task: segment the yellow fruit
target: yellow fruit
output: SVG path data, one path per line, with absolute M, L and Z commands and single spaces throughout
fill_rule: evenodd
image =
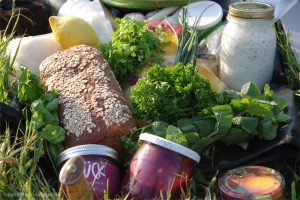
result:
M 77 45 L 84 44 L 92 46 L 96 46 L 100 45 L 100 41 L 97 37 L 96 33 L 90 25 L 82 19 L 76 17 L 70 16 L 56 17 L 58 16 L 50 16 L 49 21 L 50 25 L 56 41 L 63 49 L 66 49 Z

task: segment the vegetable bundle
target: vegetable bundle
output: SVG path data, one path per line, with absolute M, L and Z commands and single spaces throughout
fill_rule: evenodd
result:
M 158 120 L 162 120 L 171 123 L 183 117 L 192 117 L 206 107 L 217 105 L 217 94 L 212 90 L 208 81 L 197 74 L 195 67 L 189 64 L 185 65 L 178 63 L 175 66 L 167 67 L 156 65 L 150 68 L 131 90 L 131 97 L 134 103 L 134 114 L 138 117 L 153 121 Z
M 180 6 L 185 5 L 189 3 L 198 1 L 200 0 L 171 0 L 173 1 L 167 0 L 103 0 L 104 3 L 108 5 L 121 8 L 132 9 L 138 9 L 149 10 L 166 7 L 176 6 Z
M 137 72 L 142 69 L 147 62 L 152 58 L 155 57 L 155 53 L 158 53 L 160 50 L 160 46 L 161 42 L 160 37 L 160 31 L 153 32 L 149 30 L 146 22 L 140 21 L 135 21 L 131 19 L 126 18 L 124 19 L 117 19 L 118 29 L 113 33 L 112 40 L 109 44 L 102 44 L 102 51 L 108 62 L 118 81 L 121 82 L 129 75 L 133 73 Z
M 25 106 L 25 110 L 30 110 L 31 119 L 30 122 L 39 137 L 43 138 L 47 143 L 47 150 L 53 162 L 55 162 L 58 157 L 59 153 L 64 150 L 62 143 L 65 138 L 65 132 L 63 128 L 59 125 L 59 120 L 57 115 L 58 105 L 58 100 L 57 95 L 55 91 L 45 92 L 45 88 L 44 84 L 40 81 L 39 77 L 35 75 L 30 73 L 29 69 L 25 67 L 21 67 L 21 73 L 19 78 L 13 84 L 13 88 L 21 104 Z
M 287 105 L 284 98 L 275 94 L 271 90 L 269 85 L 265 85 L 264 94 L 262 94 L 254 83 L 249 82 L 242 87 L 241 92 L 229 91 L 223 92 L 228 94 L 222 105 L 217 105 L 206 108 L 191 118 L 181 118 L 173 125 L 164 121 L 155 121 L 141 129 L 141 133 L 146 132 L 165 138 L 174 142 L 188 147 L 195 151 L 203 153 L 207 152 L 210 146 L 219 141 L 223 142 L 227 145 L 238 145 L 247 150 L 248 141 L 254 138 L 258 138 L 264 140 L 272 140 L 276 137 L 278 128 L 282 125 L 290 122 L 290 117 L 282 112 Z M 137 144 L 124 138 L 121 139 L 132 149 L 137 148 Z M 182 113 L 177 112 L 172 115 L 175 118 Z

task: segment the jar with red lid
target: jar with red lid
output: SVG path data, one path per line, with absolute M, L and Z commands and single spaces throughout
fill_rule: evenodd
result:
M 200 160 L 200 156 L 195 152 L 183 146 L 154 135 L 145 133 L 140 135 L 139 139 L 143 142 L 131 160 L 129 168 L 126 173 L 122 185 L 122 193 L 134 199 L 152 199 L 159 198 L 161 194 L 166 198 L 168 191 L 171 191 L 171 198 L 180 198 L 181 190 L 187 188 L 188 182 L 187 182 L 192 176 L 194 167 Z
M 118 162 L 118 153 L 114 150 L 106 146 L 93 144 L 87 144 L 73 147 L 65 150 L 59 156 L 57 165 L 59 170 L 60 170 L 66 161 L 76 156 L 81 156 L 84 161 L 84 170 L 83 172 L 89 185 L 92 189 L 93 199 L 102 199 L 104 192 L 108 186 L 108 193 L 110 198 L 113 198 L 114 196 L 119 194 L 120 188 L 120 178 Z

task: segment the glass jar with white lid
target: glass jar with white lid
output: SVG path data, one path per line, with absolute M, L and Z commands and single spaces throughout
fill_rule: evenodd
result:
M 256 83 L 261 90 L 265 84 L 271 81 L 274 65 L 276 46 L 276 35 L 273 23 L 274 7 L 271 5 L 266 3 L 252 2 L 237 2 L 229 5 L 229 12 L 227 18 L 228 22 L 225 27 L 222 34 L 221 43 L 220 66 L 220 79 L 231 89 L 239 91 L 241 89 L 242 85 L 250 81 Z

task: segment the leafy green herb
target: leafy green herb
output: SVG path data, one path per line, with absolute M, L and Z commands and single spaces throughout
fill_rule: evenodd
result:
M 39 97 L 46 92 L 44 92 L 45 90 L 44 85 L 40 82 L 39 78 L 35 75 L 30 73 L 29 69 L 25 67 L 21 67 L 21 73 L 19 79 L 15 82 L 13 84 L 17 92 L 17 96 L 20 102 L 25 105 L 30 106 L 32 102 L 39 98 Z
M 167 129 L 167 130 L 165 138 L 176 143 L 180 144 L 184 146 L 188 146 L 187 140 L 186 138 L 180 129 L 176 127 L 175 126 L 169 125 Z
M 158 120 L 173 124 L 179 119 L 194 116 L 203 109 L 217 104 L 217 94 L 212 90 L 208 81 L 197 74 L 194 67 L 190 65 L 185 66 L 179 63 L 171 67 L 163 67 L 156 65 L 150 68 L 131 90 L 131 97 L 134 102 L 134 114 L 138 117 L 153 121 Z
M 64 129 L 62 127 L 54 125 L 47 125 L 47 126 L 43 128 L 41 132 L 38 132 L 42 137 L 43 138 L 53 144 L 57 144 L 63 142 L 65 138 L 64 135 Z
M 137 21 L 130 19 L 126 18 L 124 19 L 115 19 L 118 25 L 118 29 L 113 33 L 112 40 L 109 44 L 103 44 L 101 47 L 103 52 L 109 63 L 111 68 L 119 82 L 124 81 L 128 75 L 136 72 L 142 69 L 146 63 L 157 54 L 160 50 L 161 38 L 162 32 L 158 30 L 155 33 L 149 30 L 146 21 Z
M 168 124 L 162 121 L 156 121 L 141 130 L 142 132 L 146 132 L 160 136 L 177 143 L 188 147 L 198 152 L 205 153 L 211 145 L 218 141 L 220 141 L 228 145 L 236 144 L 245 149 L 248 147 L 248 141 L 256 137 L 265 140 L 271 140 L 275 138 L 277 134 L 277 130 L 280 124 L 288 123 L 291 119 L 288 115 L 283 113 L 283 109 L 287 106 L 285 100 L 281 97 L 273 93 L 268 85 L 265 86 L 264 96 L 262 95 L 255 84 L 251 83 L 247 83 L 242 88 L 239 94 L 234 95 L 229 91 L 231 97 L 233 98 L 229 104 L 212 106 L 204 109 L 195 116 L 191 118 L 181 118 L 177 120 L 176 126 Z M 175 116 L 176 112 L 172 115 Z
M 54 146 L 58 146 L 61 148 L 56 148 L 56 150 L 62 150 L 61 146 L 61 142 L 63 142 L 65 137 L 65 132 L 63 128 L 59 126 L 59 120 L 57 114 L 58 106 L 58 102 L 57 95 L 55 91 L 45 92 L 45 87 L 38 77 L 35 75 L 30 73 L 29 69 L 21 66 L 21 73 L 19 79 L 13 83 L 14 90 L 16 91 L 17 96 L 22 104 L 26 106 L 25 109 L 28 108 L 30 109 L 32 115 L 30 121 L 34 128 L 37 132 L 38 136 L 42 137 L 48 143 L 47 147 L 53 149 L 48 151 L 52 153 L 50 155 L 54 162 L 58 155 L 61 151 L 57 151 L 54 155 Z
M 283 61 L 285 64 L 285 72 L 284 76 L 291 89 L 295 90 L 300 89 L 300 63 L 298 63 L 297 59 L 294 53 L 290 43 L 290 33 L 286 33 L 283 29 L 282 25 L 280 23 L 276 23 L 277 34 L 278 48 Z

